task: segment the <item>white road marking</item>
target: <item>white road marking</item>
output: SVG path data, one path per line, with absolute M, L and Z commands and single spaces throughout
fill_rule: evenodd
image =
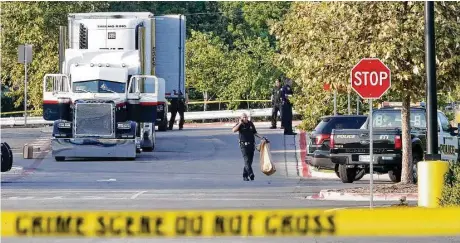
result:
M 139 192 L 133 195 L 133 197 L 132 195 L 130 199 L 135 199 L 139 196 L 148 191 L 142 191 L 140 192 Z
M 110 179 L 106 179 L 96 180 L 99 182 L 110 182 L 115 181 L 117 180 L 112 178 Z

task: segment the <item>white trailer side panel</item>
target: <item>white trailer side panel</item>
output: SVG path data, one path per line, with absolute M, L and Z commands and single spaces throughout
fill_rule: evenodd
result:
M 180 90 L 185 95 L 185 51 L 186 29 L 186 20 L 184 15 L 166 15 L 164 16 L 155 16 L 156 60 L 155 59 L 156 66 L 155 73 L 157 77 L 165 79 L 165 94 L 166 98 L 178 97 L 174 95 L 174 91 L 178 92 Z

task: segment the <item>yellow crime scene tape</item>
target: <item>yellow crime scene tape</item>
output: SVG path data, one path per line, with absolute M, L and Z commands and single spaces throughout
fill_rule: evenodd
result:
M 67 212 L 47 211 L 34 212 L 30 211 L 2 211 L 2 237 L 101 237 L 180 237 L 253 236 L 277 237 L 284 236 L 425 236 L 460 235 L 460 208 L 440 208 L 436 209 L 414 208 L 381 208 L 377 209 L 350 209 L 330 211 L 326 210 L 296 209 L 237 210 L 175 211 L 71 211 Z

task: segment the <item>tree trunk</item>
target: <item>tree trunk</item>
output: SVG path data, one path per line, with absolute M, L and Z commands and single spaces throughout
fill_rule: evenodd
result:
M 410 116 L 410 95 L 406 94 L 403 99 L 403 105 L 401 117 L 402 119 L 402 163 L 401 180 L 401 184 L 413 184 L 412 163 L 412 144 L 411 139 Z

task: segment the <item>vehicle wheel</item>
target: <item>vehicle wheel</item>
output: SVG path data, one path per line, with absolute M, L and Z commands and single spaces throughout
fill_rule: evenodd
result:
M 130 157 L 126 158 L 128 161 L 133 161 L 137 158 L 135 157 Z
M 336 163 L 335 168 L 334 170 L 337 177 L 340 178 L 339 169 L 339 165 L 337 164 Z
M 13 155 L 11 149 L 7 143 L 2 143 L 1 146 L 1 172 L 6 172 L 11 170 L 13 163 Z
M 339 171 L 340 179 L 341 179 L 343 183 L 351 183 L 353 182 L 355 177 L 356 177 L 356 172 L 357 172 L 355 168 L 347 168 L 346 165 L 339 165 Z
M 167 112 L 163 113 L 165 114 L 161 123 L 158 127 L 158 130 L 161 131 L 167 131 L 168 127 L 168 125 Z
M 417 152 L 413 152 L 412 169 L 413 178 L 413 182 L 416 184 L 418 180 L 418 176 L 417 172 L 418 168 L 417 167 L 417 163 L 421 160 L 422 156 L 418 153 Z
M 152 152 L 154 149 L 153 145 L 152 147 L 143 147 L 142 150 L 144 152 Z
M 57 161 L 64 161 L 65 159 L 65 157 L 63 156 L 56 156 L 55 159 Z
M 392 182 L 399 183 L 401 180 L 401 170 L 399 167 L 398 169 L 390 170 L 388 173 L 389 177 Z
M 355 181 L 358 181 L 363 178 L 366 173 L 365 174 L 366 170 L 365 169 L 362 169 L 358 170 L 355 177 Z

